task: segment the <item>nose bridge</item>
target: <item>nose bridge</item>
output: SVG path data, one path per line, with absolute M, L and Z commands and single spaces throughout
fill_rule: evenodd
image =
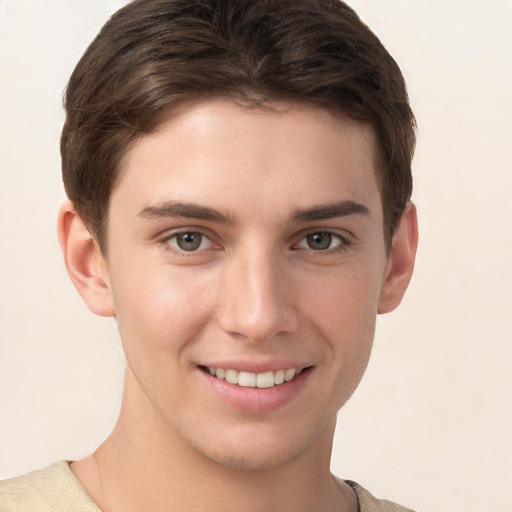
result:
M 239 336 L 254 341 L 263 341 L 279 334 L 292 332 L 295 328 L 297 319 L 290 295 L 290 285 L 283 260 L 272 248 L 258 243 L 258 247 L 252 245 L 233 254 L 228 264 L 225 277 L 221 323 L 223 329 L 233 335 Z

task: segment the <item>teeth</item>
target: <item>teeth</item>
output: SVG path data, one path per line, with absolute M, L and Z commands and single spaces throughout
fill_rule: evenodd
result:
M 238 385 L 244 387 L 256 387 L 256 382 L 257 378 L 256 374 L 250 372 L 240 371 L 238 377 Z
M 291 380 L 295 377 L 296 373 L 294 369 L 290 369 L 285 371 L 284 376 L 285 381 L 287 382 Z
M 226 369 L 211 367 L 207 367 L 207 371 L 212 375 L 231 384 L 236 384 L 242 387 L 262 388 L 268 388 L 288 382 L 301 373 L 302 369 L 281 369 L 274 372 L 270 371 L 256 374 L 251 372 L 242 371 L 238 371 L 234 369 Z
M 226 370 L 225 380 L 229 383 L 234 384 L 238 384 L 239 372 L 236 370 L 228 369 L 230 370 Z
M 274 386 L 275 384 L 275 379 L 274 372 L 270 371 L 267 372 L 256 374 L 256 387 L 261 388 L 269 388 Z
M 282 384 L 285 380 L 285 371 L 283 370 L 279 370 L 275 372 L 274 381 L 275 384 L 277 385 Z

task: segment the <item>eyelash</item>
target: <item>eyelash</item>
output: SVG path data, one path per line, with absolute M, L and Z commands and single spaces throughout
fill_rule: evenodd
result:
M 159 242 L 165 249 L 186 257 L 196 256 L 206 250 L 212 249 L 217 250 L 222 247 L 211 239 L 213 238 L 199 229 L 182 229 L 168 235 Z M 320 230 L 316 229 L 305 233 L 298 242 L 292 245 L 292 249 L 297 251 L 302 249 L 313 252 L 315 255 L 324 256 L 332 255 L 341 252 L 346 251 L 351 245 L 351 241 L 337 232 L 332 230 Z M 310 247 L 300 247 L 301 243 L 308 243 L 308 237 L 317 235 L 330 235 L 329 245 L 335 240 L 339 241 L 334 247 L 325 249 L 316 250 Z M 176 240 L 180 236 L 193 235 L 199 235 L 201 238 L 197 249 L 188 251 L 174 245 L 171 245 L 171 241 Z M 199 249 L 206 239 L 209 241 L 209 247 Z
M 211 247 L 195 250 L 188 251 L 180 248 L 176 246 L 171 246 L 171 241 L 176 240 L 176 244 L 177 242 L 179 236 L 194 235 L 199 235 L 201 238 L 199 247 L 203 244 L 205 240 L 209 241 L 211 246 L 215 246 L 216 249 L 221 247 L 213 241 L 211 236 L 198 229 L 186 229 L 174 232 L 162 239 L 160 243 L 164 246 L 165 249 L 184 256 L 193 256 L 198 254 L 205 250 L 210 249 Z
M 351 243 L 346 237 L 335 231 L 329 230 L 315 230 L 307 232 L 294 246 L 299 250 L 301 249 L 300 244 L 304 243 L 309 245 L 308 237 L 311 237 L 319 235 L 328 235 L 329 239 L 328 240 L 330 246 L 336 239 L 337 241 L 336 246 L 329 248 L 316 250 L 311 247 L 303 247 L 307 250 L 314 251 L 315 255 L 324 256 L 332 255 L 347 250 Z

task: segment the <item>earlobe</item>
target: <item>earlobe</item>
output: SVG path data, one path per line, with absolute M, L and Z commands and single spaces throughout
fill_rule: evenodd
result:
M 71 201 L 67 200 L 60 209 L 58 219 L 58 238 L 62 250 L 67 271 L 75 287 L 91 311 L 99 316 L 115 316 L 115 310 L 105 261 L 95 241 L 82 222 L 75 210 Z
M 395 233 L 393 238 L 392 247 L 382 287 L 378 310 L 378 314 L 388 313 L 398 307 L 404 295 L 410 281 L 413 272 L 418 240 L 418 229 L 416 207 L 412 202 L 408 202 Z

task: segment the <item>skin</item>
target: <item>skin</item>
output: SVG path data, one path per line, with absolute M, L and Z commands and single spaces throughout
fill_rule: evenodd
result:
M 127 362 L 124 396 L 119 420 L 112 434 L 92 457 L 72 463 L 72 469 L 97 504 L 106 512 L 117 510 L 223 510 L 357 510 L 356 498 L 346 485 L 330 476 L 329 461 L 337 413 L 357 387 L 369 359 L 377 313 L 388 313 L 400 303 L 412 273 L 417 240 L 416 209 L 409 203 L 395 235 L 390 255 L 385 250 L 382 207 L 374 161 L 374 137 L 370 128 L 308 105 L 274 104 L 272 110 L 249 109 L 228 101 L 214 100 L 186 106 L 128 152 L 121 178 L 112 193 L 107 233 L 107 258 L 102 255 L 68 202 L 61 208 L 59 232 L 68 272 L 91 311 L 117 319 Z M 203 366 L 250 369 L 305 368 L 298 389 L 277 407 L 260 411 L 252 393 L 248 395 L 249 408 L 234 406 L 213 388 Z M 180 248 L 176 234 L 188 234 L 187 240 L 201 241 L 197 249 L 193 244 Z

